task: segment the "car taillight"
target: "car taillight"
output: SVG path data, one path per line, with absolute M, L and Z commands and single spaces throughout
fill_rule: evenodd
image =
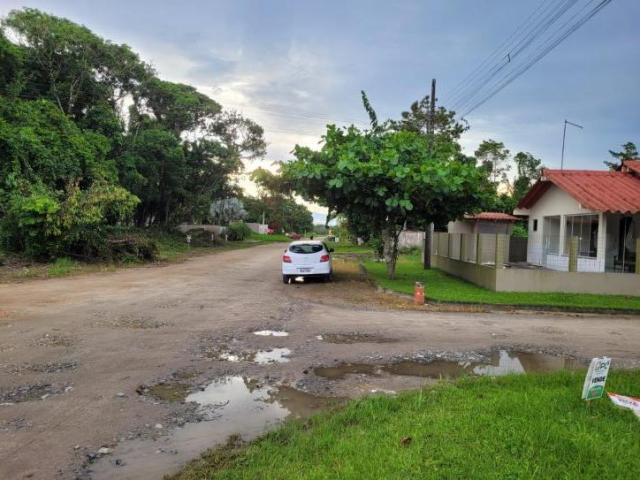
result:
M 283 255 L 282 260 L 285 263 L 292 263 L 291 257 L 287 255 Z
M 320 262 L 328 262 L 330 259 L 330 255 L 326 254 L 327 255 L 322 255 L 320 259 Z

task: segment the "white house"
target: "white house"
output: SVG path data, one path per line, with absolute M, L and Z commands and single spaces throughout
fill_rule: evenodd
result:
M 545 169 L 540 179 L 521 200 L 513 214 L 528 217 L 529 234 L 527 259 L 529 263 L 556 270 L 568 271 L 569 250 L 571 238 L 578 237 L 578 271 L 589 272 L 634 272 L 637 255 L 637 241 L 640 237 L 640 160 L 625 160 L 619 171 L 563 170 Z

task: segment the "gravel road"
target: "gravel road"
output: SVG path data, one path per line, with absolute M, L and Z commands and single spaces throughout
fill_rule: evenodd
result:
M 313 367 L 341 362 L 379 362 L 433 355 L 437 352 L 479 352 L 500 348 L 562 353 L 581 359 L 604 353 L 614 358 L 614 365 L 637 365 L 640 358 L 640 317 L 521 313 L 454 313 L 401 310 L 374 301 L 375 289 L 348 276 L 338 276 L 334 284 L 283 285 L 279 272 L 281 245 L 267 245 L 194 258 L 180 264 L 130 269 L 109 273 L 0 285 L 0 478 L 75 478 L 91 475 L 90 463 L 130 439 L 151 438 L 187 422 L 195 412 L 183 403 L 157 400 L 148 395 L 149 389 L 163 381 L 193 387 L 226 375 L 242 375 L 263 383 L 296 386 L 314 394 L 352 396 L 364 393 L 362 384 L 337 384 L 313 375 Z M 284 363 L 258 363 L 254 353 L 284 347 L 290 352 Z M 259 336 L 251 332 L 268 329 L 287 331 L 289 336 Z M 410 380 L 393 380 L 393 388 L 412 386 Z M 358 333 L 351 341 L 348 335 L 331 344 L 332 335 Z M 357 290 L 359 301 L 354 304 L 348 292 Z

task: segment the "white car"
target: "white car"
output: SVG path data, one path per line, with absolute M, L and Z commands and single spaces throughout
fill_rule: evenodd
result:
M 333 249 L 326 246 L 322 241 L 314 240 L 299 240 L 289 244 L 282 257 L 282 270 L 283 282 L 286 284 L 298 277 L 302 277 L 306 278 L 311 277 L 320 278 L 326 281 L 331 281 L 332 267 L 331 253 Z

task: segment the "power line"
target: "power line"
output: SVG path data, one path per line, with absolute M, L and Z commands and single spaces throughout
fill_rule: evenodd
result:
M 448 103 L 452 103 L 452 101 L 458 97 L 460 93 L 466 89 L 465 84 L 475 81 L 476 76 L 482 73 L 482 69 L 499 54 L 504 51 L 504 49 L 521 30 L 525 28 L 543 6 L 547 0 L 542 0 L 538 6 L 520 26 L 514 30 L 508 38 L 502 43 L 470 73 L 448 93 Z M 501 59 L 504 58 L 502 54 L 497 58 Z
M 541 48 L 530 56 L 519 69 L 512 73 L 503 77 L 502 81 L 497 84 L 493 89 L 464 113 L 463 117 L 469 114 L 481 106 L 520 76 L 527 71 L 534 65 L 594 16 L 613 0 L 602 0 L 594 7 L 583 16 L 572 24 L 568 25 L 580 14 L 575 15 L 551 36 Z M 585 10 L 586 6 L 582 9 Z
M 562 3 L 552 4 L 550 9 L 543 10 L 539 19 L 523 34 L 522 38 L 518 39 L 506 50 L 506 54 L 501 58 L 501 62 L 479 77 L 475 83 L 468 86 L 458 97 L 453 103 L 451 108 L 456 111 L 460 110 L 473 100 L 473 98 L 483 91 L 490 81 L 508 67 L 512 65 L 522 52 L 533 43 L 567 12 L 570 8 L 574 6 L 577 0 L 564 0 Z

